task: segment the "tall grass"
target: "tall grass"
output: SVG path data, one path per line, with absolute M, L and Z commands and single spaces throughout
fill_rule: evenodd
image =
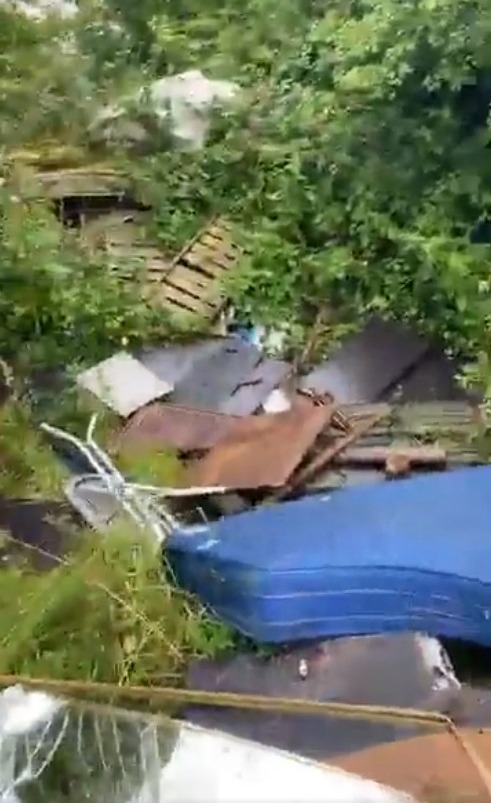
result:
M 165 568 L 163 555 L 151 538 L 121 522 L 103 535 L 88 531 L 72 531 L 67 521 L 59 520 L 55 525 L 65 531 L 71 548 L 52 570 L 37 572 L 29 560 L 5 563 L 0 572 L 0 674 L 18 674 L 40 677 L 140 684 L 178 681 L 186 663 L 192 656 L 211 655 L 232 645 L 229 630 L 209 617 L 199 603 L 174 585 Z M 19 497 L 61 498 L 64 473 L 51 451 L 37 434 L 27 406 L 18 400 L 0 407 L 0 495 Z M 171 455 L 163 455 L 159 469 L 145 462 L 139 452 L 133 465 L 130 456 L 125 454 L 124 468 L 141 480 L 172 483 L 180 463 Z M 4 531 L 2 548 L 8 553 L 10 534 Z M 26 542 L 37 543 L 26 532 Z
M 212 654 L 227 647 L 229 637 L 226 628 L 210 620 L 204 609 L 184 592 L 175 588 L 166 576 L 162 557 L 151 540 L 138 534 L 138 539 L 120 530 L 102 537 L 93 533 L 74 534 L 74 544 L 71 554 L 60 560 L 58 567 L 43 573 L 36 572 L 27 563 L 3 568 L 0 579 L 0 674 L 15 674 L 51 678 L 101 681 L 119 684 L 151 684 L 177 682 L 185 664 L 191 657 Z

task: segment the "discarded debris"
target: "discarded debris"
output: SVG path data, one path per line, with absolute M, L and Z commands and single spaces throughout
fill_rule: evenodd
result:
M 371 429 L 384 414 L 384 412 L 381 412 L 377 415 L 371 416 L 366 419 L 359 422 L 346 433 L 334 440 L 334 442 L 330 441 L 327 446 L 323 449 L 292 478 L 291 482 L 282 489 L 276 498 L 280 499 L 295 490 L 302 487 L 327 465 L 333 461 L 335 457 L 360 436 Z M 385 415 L 389 411 L 386 406 Z
M 235 266 L 241 254 L 239 247 L 233 241 L 229 224 L 222 220 L 217 220 L 200 231 L 182 250 L 174 259 L 158 295 L 172 311 L 179 313 L 191 313 L 211 320 L 216 317 L 224 303 L 222 284 L 228 274 Z
M 434 662 L 428 660 L 427 652 L 436 653 L 444 648 L 437 640 L 417 634 L 404 633 L 364 637 L 342 638 L 290 649 L 266 660 L 251 653 L 213 660 L 201 659 L 191 662 L 187 674 L 187 688 L 194 690 L 239 694 L 263 695 L 276 699 L 300 698 L 311 701 L 333 700 L 371 706 L 404 706 L 439 711 L 439 704 L 432 694 Z M 264 711 L 251 712 L 248 716 L 238 717 L 233 708 L 192 705 L 186 708 L 186 720 L 284 749 L 292 750 L 308 757 L 336 760 L 337 755 L 390 742 L 399 742 L 421 733 L 422 729 L 413 723 L 387 722 L 357 718 L 324 717 L 302 714 L 283 714 Z M 302 681 L 298 666 L 304 660 L 308 663 L 308 676 Z M 448 685 L 459 684 L 451 670 Z M 425 704 L 431 697 L 435 705 L 428 708 Z M 475 707 L 473 722 L 479 715 L 479 706 Z
M 232 489 L 275 488 L 283 487 L 302 460 L 322 430 L 328 425 L 334 410 L 333 405 L 313 406 L 307 402 L 295 404 L 290 411 L 276 414 L 265 414 L 245 419 L 202 459 L 195 461 L 189 468 L 189 482 L 194 485 L 220 485 Z
M 151 446 L 156 448 L 171 447 L 183 452 L 205 451 L 213 447 L 237 428 L 239 423 L 249 419 L 203 410 L 199 410 L 178 405 L 155 402 L 137 411 L 116 436 L 115 447 L 118 451 L 134 445 L 143 446 Z
M 348 448 L 334 458 L 334 462 L 339 464 L 384 465 L 396 459 L 405 459 L 409 466 L 414 465 L 442 466 L 446 463 L 447 457 L 446 451 L 441 447 L 433 445 L 414 446 L 408 445 L 398 446 L 364 446 Z
M 324 364 L 317 367 L 302 380 L 302 387 L 321 393 L 330 392 L 339 403 L 372 402 L 379 400 L 386 389 L 395 386 L 399 379 L 421 359 L 428 350 L 428 344 L 412 332 L 396 324 L 373 317 L 359 333 L 342 344 L 338 351 Z
M 139 362 L 126 352 L 121 352 L 81 373 L 77 377 L 77 384 L 82 388 L 88 391 L 122 417 L 126 417 L 140 408 L 160 397 L 167 395 L 172 391 L 172 386 L 159 379 Z

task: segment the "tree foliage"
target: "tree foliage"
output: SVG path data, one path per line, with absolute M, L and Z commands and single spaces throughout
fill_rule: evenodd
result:
M 242 3 L 233 20 L 234 3 L 227 3 L 224 10 L 198 13 L 184 28 L 180 15 L 162 17 L 158 29 L 163 48 L 189 54 L 187 63 L 221 71 L 245 85 L 246 112 L 217 127 L 212 145 L 192 158 L 175 153 L 153 156 L 143 168 L 158 184 L 162 200 L 159 221 L 163 234 L 176 235 L 175 221 L 187 232 L 187 218 L 226 211 L 233 215 L 251 250 L 237 283 L 236 293 L 265 319 L 278 320 L 304 315 L 306 306 L 328 302 L 335 315 L 360 317 L 373 310 L 415 320 L 468 355 L 483 346 L 489 307 L 484 289 L 489 273 L 490 158 L 488 113 L 491 96 L 491 7 L 483 0 L 335 0 L 327 5 L 292 1 L 282 4 Z M 208 25 L 208 40 L 205 47 L 201 30 Z M 223 14 L 233 19 L 225 25 Z

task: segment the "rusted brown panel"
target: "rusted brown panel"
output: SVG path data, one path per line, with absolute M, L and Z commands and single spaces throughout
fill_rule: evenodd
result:
M 278 488 L 284 485 L 318 436 L 330 421 L 333 411 L 333 405 L 316 406 L 309 404 L 299 404 L 286 413 L 260 415 L 241 420 L 241 425 L 209 452 L 203 459 L 196 461 L 189 467 L 188 484 L 198 486 L 220 485 L 231 489 Z
M 239 417 L 157 402 L 139 410 L 121 430 L 116 437 L 115 444 L 118 449 L 134 445 L 143 446 L 153 446 L 157 449 L 164 447 L 170 447 L 186 452 L 210 449 L 221 440 L 232 432 L 244 420 Z
M 317 473 L 330 463 L 349 446 L 374 426 L 383 414 L 383 412 L 377 416 L 371 416 L 365 419 L 359 421 L 346 433 L 330 442 L 309 462 L 293 477 L 290 483 L 283 488 L 276 496 L 276 498 L 282 498 L 288 495 L 291 491 L 301 487 L 314 478 Z

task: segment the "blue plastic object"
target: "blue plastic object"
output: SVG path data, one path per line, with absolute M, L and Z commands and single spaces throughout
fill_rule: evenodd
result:
M 412 630 L 491 645 L 491 467 L 477 467 L 338 491 L 322 497 L 312 497 L 242 513 L 190 531 L 174 533 L 168 544 L 169 559 L 179 581 L 226 621 L 259 642 L 282 643 L 313 638 L 383 633 Z

